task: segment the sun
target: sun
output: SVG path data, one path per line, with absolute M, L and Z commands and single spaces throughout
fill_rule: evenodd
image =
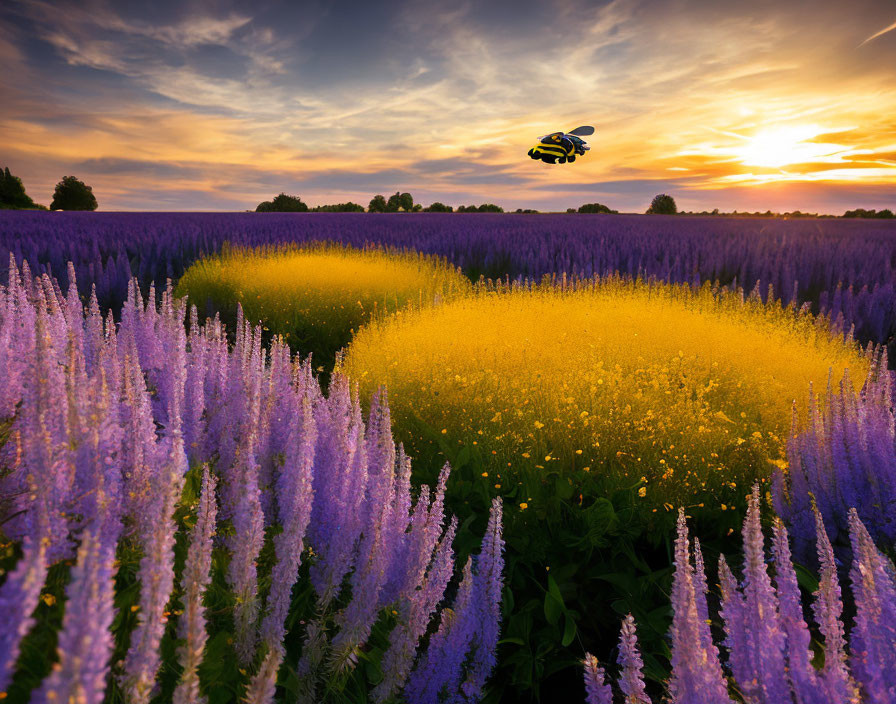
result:
M 743 165 L 760 167 L 777 168 L 795 164 L 818 162 L 829 162 L 836 159 L 847 147 L 841 145 L 808 141 L 828 131 L 816 125 L 789 125 L 762 129 L 751 137 L 747 137 L 745 143 L 734 150 L 734 154 Z

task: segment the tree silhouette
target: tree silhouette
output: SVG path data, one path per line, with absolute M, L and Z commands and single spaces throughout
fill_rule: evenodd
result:
M 891 219 L 895 216 L 892 211 L 888 209 L 877 211 L 873 209 L 869 210 L 859 208 L 859 209 L 846 211 L 842 217 L 849 218 Z
M 37 206 L 33 201 L 26 193 L 21 179 L 11 174 L 8 167 L 0 171 L 0 208 L 5 209 L 15 209 L 36 208 Z
M 55 187 L 54 196 L 49 210 L 63 210 L 92 211 L 97 209 L 98 204 L 90 186 L 73 176 L 65 176 Z
M 368 206 L 368 212 L 373 212 L 382 213 L 386 212 L 387 208 L 387 203 L 385 197 L 382 195 L 376 195 L 370 202 Z
M 349 202 L 317 206 L 311 209 L 314 212 L 364 212 L 363 206 L 350 201 Z
M 385 212 L 397 212 L 402 209 L 406 212 L 411 212 L 413 208 L 414 204 L 411 194 L 397 192 L 390 196 L 386 204 Z
M 618 212 L 609 208 L 608 206 L 598 203 L 588 203 L 580 206 L 577 212 L 580 213 L 597 213 L 614 214 Z
M 648 214 L 677 214 L 677 207 L 675 201 L 671 196 L 664 194 L 660 194 L 655 196 L 650 206 L 646 212 Z
M 281 193 L 270 201 L 266 201 L 259 204 L 256 209 L 256 212 L 308 212 L 309 208 L 299 197 L 291 196 Z

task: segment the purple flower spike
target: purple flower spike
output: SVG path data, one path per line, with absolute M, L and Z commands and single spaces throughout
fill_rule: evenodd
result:
M 668 684 L 673 704 L 719 704 L 730 701 L 718 657 L 718 651 L 714 645 L 706 646 L 708 625 L 700 620 L 697 609 L 693 570 L 691 565 L 687 526 L 683 509 L 679 509 L 678 534 L 675 545 L 675 572 L 672 589 L 673 623 L 671 632 L 672 640 L 672 676 Z
M 208 635 L 206 628 L 203 598 L 211 578 L 210 572 L 216 521 L 215 479 L 206 466 L 203 472 L 202 487 L 196 521 L 190 533 L 190 545 L 182 577 L 184 610 L 178 625 L 178 636 L 185 642 L 178 650 L 179 661 L 184 670 L 173 696 L 174 704 L 201 703 L 204 699 L 199 692 L 198 666 L 201 662 Z
M 290 605 L 293 585 L 297 579 L 305 532 L 310 519 L 313 496 L 312 483 L 312 470 L 317 432 L 309 398 L 302 398 L 301 415 L 295 413 L 290 424 L 286 455 L 276 484 L 277 488 L 280 522 L 284 530 L 274 538 L 274 543 L 277 561 L 272 571 L 272 584 L 267 606 L 267 610 L 261 626 L 262 637 L 269 648 L 279 648 L 285 634 L 285 621 Z
M 284 656 L 282 647 L 278 647 L 268 651 L 258 671 L 251 679 L 242 701 L 246 704 L 271 704 L 274 700 L 278 672 Z
M 0 589 L 0 621 L 4 626 L 0 631 L 0 691 L 5 691 L 11 680 L 18 655 L 21 640 L 30 630 L 34 621 L 31 615 L 37 607 L 41 590 L 44 584 L 48 570 L 46 544 L 26 537 L 23 548 L 23 556 L 13 571 L 8 574 Z
M 480 554 L 476 562 L 476 595 L 474 602 L 476 608 L 472 663 L 469 673 L 462 686 L 463 693 L 472 701 L 478 701 L 485 683 L 496 665 L 496 651 L 500 631 L 504 560 L 503 555 L 504 542 L 502 538 L 502 499 L 498 497 L 493 499 L 488 523 Z
M 787 675 L 797 704 L 826 704 L 826 699 L 818 683 L 817 673 L 811 663 L 812 654 L 810 648 L 811 635 L 804 619 L 797 577 L 792 563 L 787 531 L 780 520 L 776 520 L 774 529 L 773 548 L 776 571 L 776 581 L 780 625 L 785 637 L 785 650 L 787 658 Z
M 896 701 L 896 571 L 893 566 L 877 549 L 854 508 L 849 515 L 853 553 L 853 562 L 850 574 L 857 611 L 851 644 L 851 660 L 864 702 L 871 704 L 883 704 Z
M 622 622 L 618 662 L 622 670 L 619 682 L 619 686 L 625 698 L 625 704 L 651 704 L 650 700 L 646 693 L 642 674 L 643 662 L 638 647 L 635 622 L 631 614 L 628 614 Z
M 83 535 L 71 581 L 66 590 L 66 610 L 58 644 L 59 663 L 32 698 L 35 703 L 54 704 L 58 702 L 81 702 L 85 704 L 101 704 L 104 700 L 113 646 L 113 638 L 110 628 L 115 614 L 114 603 L 115 543 L 102 540 L 89 531 Z
M 166 609 L 174 583 L 174 557 L 173 552 L 176 528 L 173 518 L 176 503 L 181 494 L 182 477 L 176 462 L 169 461 L 161 474 L 157 500 L 151 504 L 153 512 L 148 514 L 145 519 L 152 531 L 141 543 L 143 552 L 138 575 L 141 586 L 139 603 L 138 624 L 131 636 L 130 648 L 125 659 L 122 685 L 131 701 L 137 704 L 147 704 L 154 692 L 156 674 L 161 663 L 160 644 L 165 631 L 167 620 Z
M 457 526 L 457 519 L 453 518 L 449 527 L 436 549 L 435 557 L 424 582 L 411 600 L 403 602 L 399 614 L 400 622 L 390 636 L 390 646 L 382 658 L 383 681 L 373 690 L 372 696 L 376 702 L 383 702 L 402 687 L 410 671 L 418 643 L 425 632 L 450 580 L 454 564 L 452 545 Z
M 769 704 L 788 700 L 789 690 L 785 676 L 786 668 L 784 656 L 785 636 L 778 623 L 778 607 L 776 595 L 766 568 L 763 536 L 760 519 L 759 485 L 754 485 L 749 501 L 747 514 L 743 528 L 744 562 L 743 606 L 744 651 L 732 651 L 731 658 L 741 660 L 739 684 L 745 698 Z
M 816 622 L 825 640 L 825 663 L 820 675 L 829 700 L 833 702 L 855 702 L 855 685 L 847 669 L 846 662 L 844 627 L 841 621 L 843 607 L 834 554 L 820 514 L 816 508 L 815 513 L 818 557 L 820 568 L 819 588 L 815 593 L 813 608 Z
M 442 609 L 439 628 L 431 637 L 426 651 L 419 657 L 403 691 L 404 697 L 409 704 L 439 704 L 443 690 L 453 696 L 457 693 L 463 672 L 463 665 L 470 647 L 475 626 L 470 617 L 474 603 L 474 580 L 471 555 L 465 566 L 462 580 L 452 607 Z
M 597 659 L 587 652 L 584 661 L 584 678 L 586 693 L 586 700 L 587 704 L 613 704 L 612 690 L 609 684 L 605 683 L 605 671 L 598 663 Z

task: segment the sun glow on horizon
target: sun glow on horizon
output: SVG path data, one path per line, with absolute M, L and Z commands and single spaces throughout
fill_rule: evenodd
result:
M 809 141 L 816 137 L 835 131 L 815 125 L 789 125 L 762 129 L 746 140 L 745 144 L 734 149 L 732 153 L 742 165 L 759 167 L 778 168 L 794 164 L 820 162 L 835 163 L 842 161 L 843 155 L 856 153 L 847 145 Z
M 887 158 L 894 150 L 887 144 L 869 146 L 862 119 L 834 125 L 817 122 L 800 122 L 786 115 L 781 119 L 758 120 L 752 124 L 728 125 L 723 128 L 704 126 L 705 131 L 714 134 L 713 140 L 694 141 L 673 156 L 684 160 L 668 170 L 689 166 L 708 174 L 707 178 L 694 188 L 708 190 L 737 186 L 755 186 L 790 183 L 893 184 L 896 164 Z

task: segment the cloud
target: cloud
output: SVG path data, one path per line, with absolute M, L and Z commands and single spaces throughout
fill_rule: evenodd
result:
M 865 39 L 859 46 L 860 47 L 881 36 L 895 29 L 896 29 L 896 21 L 894 23 L 888 26 L 874 34 Z
M 199 179 L 207 170 L 196 166 L 184 166 L 169 162 L 160 162 L 154 161 L 106 157 L 104 158 L 93 158 L 73 163 L 71 169 L 91 175 L 135 175 L 142 178 L 148 176 L 153 178 L 166 179 L 176 178 L 183 179 Z
M 206 188 L 211 203 L 237 202 L 241 182 L 246 202 L 289 188 L 322 197 L 413 189 L 449 202 L 484 201 L 567 205 L 580 194 L 599 192 L 635 206 L 654 189 L 696 194 L 735 188 L 742 182 L 769 184 L 776 171 L 747 163 L 743 148 L 765 129 L 816 124 L 819 133 L 806 139 L 781 179 L 821 183 L 830 178 L 874 184 L 893 175 L 896 92 L 892 85 L 893 43 L 877 42 L 855 52 L 871 21 L 882 27 L 889 19 L 877 0 L 854 0 L 848 9 L 835 1 L 781 3 L 765 0 L 739 7 L 704 0 L 518 1 L 465 0 L 436 6 L 424 0 L 347 2 L 337 10 L 328 3 L 160 2 L 148 5 L 96 0 L 59 2 L 23 1 L 0 8 L 0 56 L 9 57 L 13 70 L 0 78 L 5 104 L 0 120 L 0 151 L 54 171 L 38 177 L 48 183 L 62 167 L 84 169 L 112 187 L 117 172 L 154 189 L 173 180 L 192 195 Z M 597 126 L 590 153 L 575 164 L 553 168 L 529 160 L 524 153 L 540 134 L 585 123 Z

